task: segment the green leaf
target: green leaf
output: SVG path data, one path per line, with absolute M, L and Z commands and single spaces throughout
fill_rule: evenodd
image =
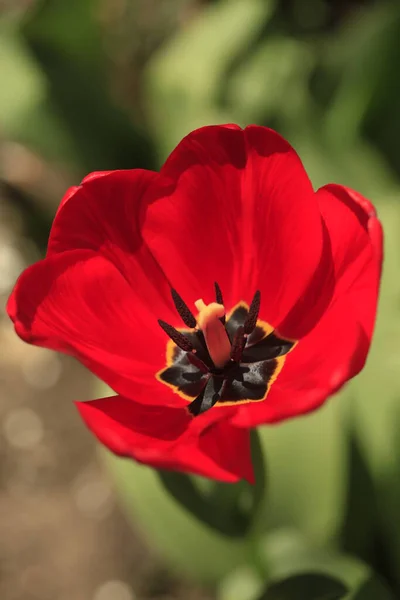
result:
M 246 545 L 242 538 L 222 535 L 204 524 L 188 511 L 182 509 L 182 505 L 170 494 L 166 492 L 155 469 L 138 464 L 131 460 L 123 460 L 102 449 L 101 455 L 110 471 L 128 518 L 131 520 L 134 530 L 140 529 L 151 547 L 160 553 L 171 569 L 181 577 L 185 576 L 201 582 L 214 583 L 244 562 Z
M 164 471 L 160 470 L 158 473 L 161 482 L 165 490 L 180 504 L 182 508 L 190 513 L 197 519 L 212 529 L 221 534 L 234 537 L 241 537 L 245 535 L 249 525 L 249 521 L 243 513 L 235 506 L 225 507 L 223 503 L 217 501 L 218 495 L 214 502 L 210 501 L 209 497 L 198 487 L 191 476 L 184 474 L 171 471 Z M 224 484 L 234 488 L 234 484 Z
M 362 584 L 356 593 L 352 598 L 352 600 L 395 600 L 391 592 L 375 577 L 371 577 Z
M 260 546 L 260 554 L 263 561 L 266 566 L 270 581 L 276 581 L 304 573 L 317 572 L 333 578 L 340 579 L 350 590 L 356 590 L 372 573 L 369 566 L 353 556 L 339 553 L 331 548 L 315 546 L 309 538 L 300 535 L 297 530 L 282 529 L 265 535 Z
M 98 6 L 98 0 L 71 0 L 67 3 L 62 0 L 41 0 L 28 15 L 21 27 L 21 32 L 47 81 L 48 98 L 51 108 L 69 131 L 74 144 L 76 163 L 85 173 L 90 170 L 143 167 L 150 168 L 154 167 L 153 151 L 149 139 L 114 102 L 111 94 L 106 60 L 101 41 L 100 26 L 94 16 Z
M 259 439 L 258 432 L 254 428 L 251 432 L 251 439 L 252 459 L 256 481 L 255 485 L 249 485 L 245 482 L 240 482 L 236 484 L 226 484 L 218 482 L 212 482 L 208 485 L 201 487 L 192 476 L 177 472 L 160 470 L 158 472 L 160 480 L 165 490 L 187 511 L 204 524 L 221 534 L 233 537 L 244 537 L 252 530 L 257 529 L 261 506 L 265 498 L 266 476 L 263 449 Z M 250 501 L 247 506 L 242 507 L 240 501 L 244 494 Z
M 344 597 L 348 591 L 346 587 L 337 579 L 320 574 L 309 573 L 305 574 L 297 575 L 270 585 L 266 591 L 258 600 L 338 600 Z
M 354 399 L 352 406 L 357 435 L 361 449 L 376 488 L 380 532 L 384 541 L 385 561 L 386 568 L 391 571 L 392 577 L 397 580 L 397 595 L 400 591 L 400 522 L 398 516 L 400 496 L 399 474 L 400 462 L 399 441 L 400 405 L 399 401 L 400 391 L 399 371 L 400 355 L 398 340 L 400 333 L 400 315 L 399 304 L 400 282 L 398 275 L 398 258 L 400 251 L 400 214 L 397 194 L 391 199 L 387 198 L 384 203 L 379 203 L 379 215 L 383 223 L 385 234 L 385 258 L 376 329 L 367 365 L 362 374 L 349 384 L 349 391 Z
M 357 20 L 351 20 L 343 30 L 341 35 L 335 37 L 331 50 L 338 73 L 339 82 L 330 107 L 325 116 L 325 125 L 328 136 L 338 149 L 351 143 L 359 136 L 363 121 L 376 95 L 380 93 L 380 89 L 393 86 L 387 86 L 387 82 L 382 80 L 382 73 L 387 72 L 387 65 L 391 63 L 393 51 L 391 47 L 391 40 L 397 40 L 398 36 L 397 24 L 398 20 L 398 10 L 395 4 L 387 3 L 377 3 L 373 9 L 362 13 Z M 392 77 L 388 82 L 396 84 Z M 393 67 L 398 66 L 395 61 Z
M 378 523 L 378 510 L 376 502 L 376 493 L 369 469 L 359 443 L 353 431 L 350 431 L 349 450 L 349 468 L 347 476 L 348 483 L 346 509 L 343 525 L 341 546 L 345 551 L 368 561 L 373 551 L 374 540 Z
M 265 586 L 265 576 L 262 577 L 255 569 L 248 565 L 244 565 L 236 569 L 235 569 L 219 582 L 217 590 L 217 600 L 256 600 L 259 596 Z
M 345 488 L 343 474 L 346 468 L 346 455 L 345 434 L 341 420 L 341 406 L 342 398 L 336 397 L 319 410 L 305 418 L 292 419 L 275 427 L 263 427 L 260 431 L 264 452 L 268 459 L 268 496 L 262 506 L 263 518 L 260 518 L 260 530 L 265 531 L 271 528 L 296 528 L 319 545 L 324 545 L 334 536 L 341 521 Z M 321 445 L 321 438 L 325 441 Z

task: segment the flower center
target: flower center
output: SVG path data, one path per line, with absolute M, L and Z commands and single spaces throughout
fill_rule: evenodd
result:
M 179 330 L 163 321 L 159 320 L 160 325 L 170 338 L 167 344 L 166 360 L 167 366 L 155 375 L 158 380 L 174 389 L 176 393 L 190 402 L 188 410 L 194 417 L 215 406 L 226 406 L 264 400 L 283 366 L 286 354 L 295 346 L 296 342 L 281 338 L 267 322 L 258 319 L 261 300 L 260 291 L 256 292 L 249 307 L 241 301 L 227 317 L 220 288 L 215 283 L 216 301 L 206 305 L 201 298 L 194 303 L 199 314 L 195 317 L 178 293 L 172 289 L 172 296 L 176 309 L 187 328 Z
M 203 333 L 209 354 L 216 368 L 223 368 L 230 358 L 231 348 L 231 344 L 224 325 L 220 319 L 225 316 L 225 309 L 223 305 L 213 301 L 207 306 L 201 298 L 194 303 L 199 312 L 196 320 L 198 325 L 199 330 Z

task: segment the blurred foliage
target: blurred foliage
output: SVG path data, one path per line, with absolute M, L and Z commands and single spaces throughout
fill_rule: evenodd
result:
M 386 259 L 379 316 L 373 348 L 365 371 L 340 394 L 316 414 L 261 431 L 261 439 L 268 462 L 268 481 L 255 523 L 246 536 L 238 539 L 217 534 L 180 507 L 179 499 L 166 493 L 156 472 L 106 455 L 128 513 L 140 522 L 147 536 L 179 572 L 217 585 L 218 600 L 257 600 L 267 581 L 315 570 L 345 582 L 354 600 L 390 599 L 385 587 L 390 586 L 395 597 L 400 597 L 400 377 L 400 280 L 398 276 L 400 249 L 400 155 L 398 148 L 400 125 L 398 64 L 400 59 L 400 4 L 395 0 L 364 1 L 292 0 L 158 0 L 45 0 L 30 3 L 29 10 L 8 9 L 1 17 L 2 89 L 0 93 L 0 144 L 15 140 L 40 156 L 53 169 L 63 169 L 72 183 L 89 170 L 120 168 L 156 168 L 185 134 L 201 125 L 224 122 L 255 123 L 276 127 L 297 148 L 316 187 L 332 180 L 352 186 L 375 201 L 386 231 Z M 41 242 L 51 212 L 11 181 L 6 170 L 2 169 L 3 184 L 11 188 L 29 224 L 27 232 Z M 223 485 L 209 484 L 208 495 L 215 502 L 232 502 Z M 236 491 L 235 501 L 246 501 L 246 485 Z
M 258 600 L 302 600 L 307 597 L 310 600 L 339 600 L 347 594 L 348 590 L 337 580 L 323 575 L 313 574 L 301 574 L 273 584 L 269 588 Z

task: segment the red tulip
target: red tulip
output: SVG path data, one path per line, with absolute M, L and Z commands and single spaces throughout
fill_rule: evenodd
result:
M 117 396 L 76 404 L 89 429 L 113 452 L 156 467 L 186 471 L 226 481 L 253 479 L 249 442 L 249 428 L 286 419 L 314 410 L 364 367 L 374 327 L 382 257 L 382 231 L 372 204 L 358 193 L 339 185 L 327 185 L 315 193 L 299 158 L 288 143 L 271 129 L 254 126 L 243 129 L 232 125 L 204 127 L 188 135 L 171 154 L 159 173 L 137 170 L 91 173 L 80 186 L 69 189 L 60 206 L 51 231 L 46 258 L 26 270 L 20 277 L 7 305 L 18 335 L 27 342 L 73 355 L 114 390 Z

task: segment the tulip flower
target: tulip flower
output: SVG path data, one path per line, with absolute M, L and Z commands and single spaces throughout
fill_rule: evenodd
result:
M 115 453 L 155 467 L 194 473 L 224 481 L 253 480 L 249 436 L 252 427 L 292 418 L 316 409 L 361 370 L 366 360 L 374 328 L 382 258 L 382 232 L 373 205 L 354 190 L 330 183 L 315 192 L 296 152 L 280 135 L 265 127 L 209 126 L 190 133 L 174 150 L 158 173 L 139 169 L 93 173 L 66 194 L 55 217 L 45 258 L 27 269 L 18 280 L 7 307 L 17 333 L 26 342 L 72 355 L 112 388 L 114 397 L 76 403 L 83 420 L 98 439 Z

